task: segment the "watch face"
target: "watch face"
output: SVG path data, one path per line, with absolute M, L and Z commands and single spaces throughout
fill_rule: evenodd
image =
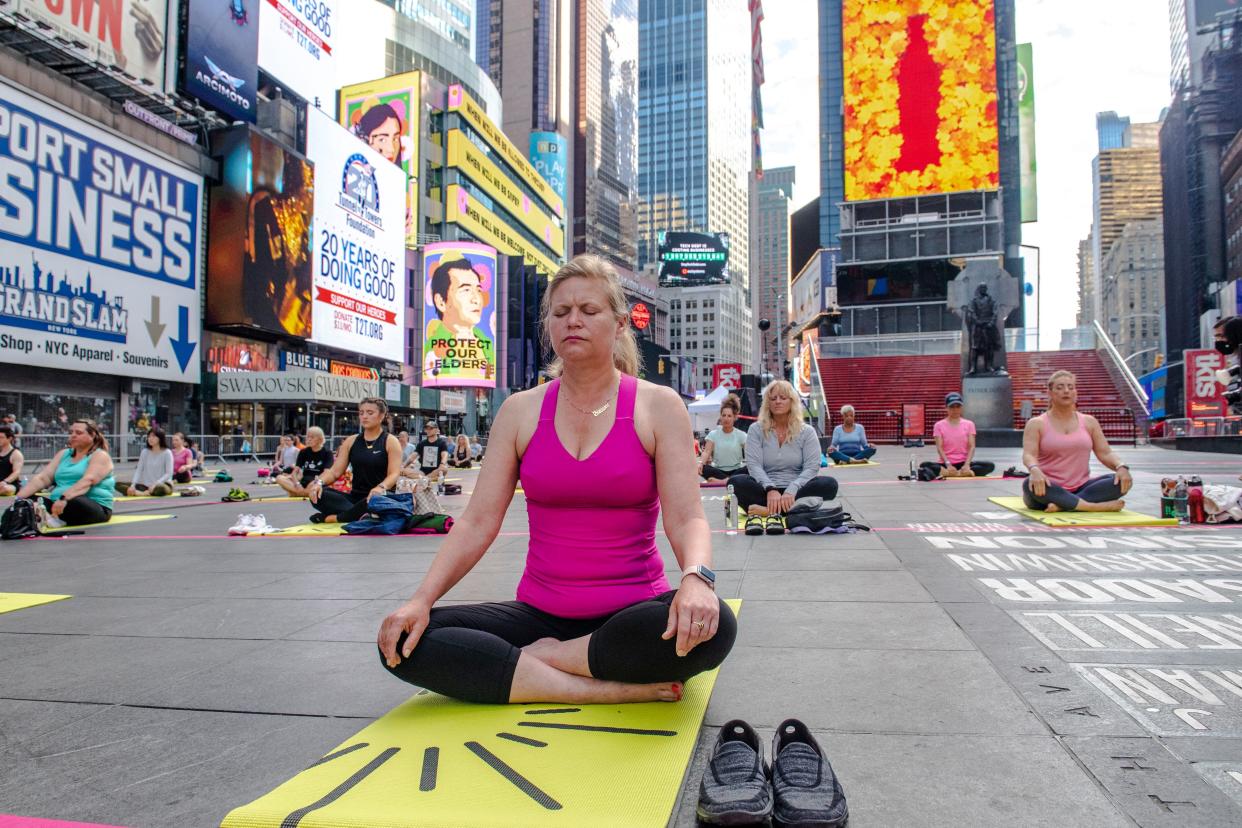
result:
M 716 573 L 705 566 L 699 565 L 698 570 L 706 579 L 713 583 L 716 581 Z

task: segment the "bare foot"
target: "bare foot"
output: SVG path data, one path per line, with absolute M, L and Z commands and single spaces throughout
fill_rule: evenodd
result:
M 1081 511 L 1100 512 L 1117 512 L 1122 510 L 1126 507 L 1124 500 L 1116 500 L 1094 503 L 1090 503 L 1086 501 L 1080 500 L 1078 509 Z
M 530 655 L 546 663 L 554 665 L 555 657 L 555 653 L 561 642 L 557 639 L 550 637 L 545 637 L 521 648 L 522 652 Z
M 1050 503 L 1046 505 L 1044 511 L 1047 513 L 1052 513 L 1061 511 L 1059 507 L 1054 503 Z
M 965 477 L 971 478 L 975 477 L 975 473 L 971 469 L 967 468 L 960 472 L 960 476 Z
M 656 701 L 672 702 L 681 701 L 684 687 L 680 682 L 644 684 L 631 684 L 619 682 L 591 680 L 594 686 L 581 697 L 575 700 L 580 703 L 636 703 Z
M 753 505 L 748 508 L 747 513 L 750 516 L 767 516 L 769 512 L 766 506 Z

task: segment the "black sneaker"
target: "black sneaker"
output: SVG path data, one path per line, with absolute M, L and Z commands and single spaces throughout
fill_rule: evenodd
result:
M 741 720 L 731 720 L 722 727 L 701 782 L 697 816 L 701 822 L 716 825 L 746 825 L 764 823 L 773 811 L 773 792 L 758 735 L 750 725 Z
M 802 828 L 834 828 L 845 825 L 848 820 L 848 808 L 842 788 L 823 752 L 805 724 L 795 719 L 788 719 L 777 728 L 773 742 L 772 784 L 775 798 L 774 820 L 777 824 Z

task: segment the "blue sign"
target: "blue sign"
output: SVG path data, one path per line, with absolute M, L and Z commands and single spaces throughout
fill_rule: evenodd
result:
M 530 134 L 530 159 L 536 170 L 553 188 L 564 202 L 568 202 L 567 184 L 568 172 L 568 145 L 566 139 L 556 132 L 536 131 Z
M 1161 419 L 1167 417 L 1165 398 L 1168 370 L 1168 366 L 1163 366 L 1138 378 L 1140 384 L 1148 396 L 1147 408 L 1150 419 Z
M 259 10 L 257 6 L 258 0 L 189 0 L 188 7 L 184 86 L 186 92 L 209 106 L 234 119 L 255 123 L 257 112 Z

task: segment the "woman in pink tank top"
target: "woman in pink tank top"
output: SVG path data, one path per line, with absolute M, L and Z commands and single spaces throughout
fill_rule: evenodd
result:
M 1050 512 L 1065 511 L 1120 511 L 1125 505 L 1121 498 L 1130 489 L 1132 482 L 1130 471 L 1108 444 L 1096 419 L 1076 410 L 1077 395 L 1075 374 L 1062 370 L 1052 374 L 1048 382 L 1050 402 L 1048 411 L 1027 421 L 1023 439 L 1023 460 L 1031 475 L 1022 484 L 1023 499 L 1028 508 Z M 1114 473 L 1091 478 L 1089 472 L 1090 455 L 1093 451 L 1100 462 Z
M 550 282 L 542 311 L 543 340 L 557 356 L 549 371 L 559 377 L 551 383 L 510 396 L 497 413 L 489 438 L 487 460 L 465 513 L 454 525 L 413 598 L 383 621 L 376 640 L 384 666 L 404 681 L 456 698 L 486 703 L 535 702 L 599 703 L 679 700 L 685 679 L 723 663 L 737 634 L 732 611 L 716 596 L 708 525 L 701 505 L 688 411 L 675 391 L 638 380 L 639 358 L 626 300 L 614 268 L 596 255 L 572 259 Z M 460 606 L 433 606 L 479 562 L 496 536 L 519 481 L 526 495 L 530 536 L 526 564 L 514 601 Z M 654 536 L 661 509 L 665 531 L 682 574 L 678 588 L 671 590 Z

